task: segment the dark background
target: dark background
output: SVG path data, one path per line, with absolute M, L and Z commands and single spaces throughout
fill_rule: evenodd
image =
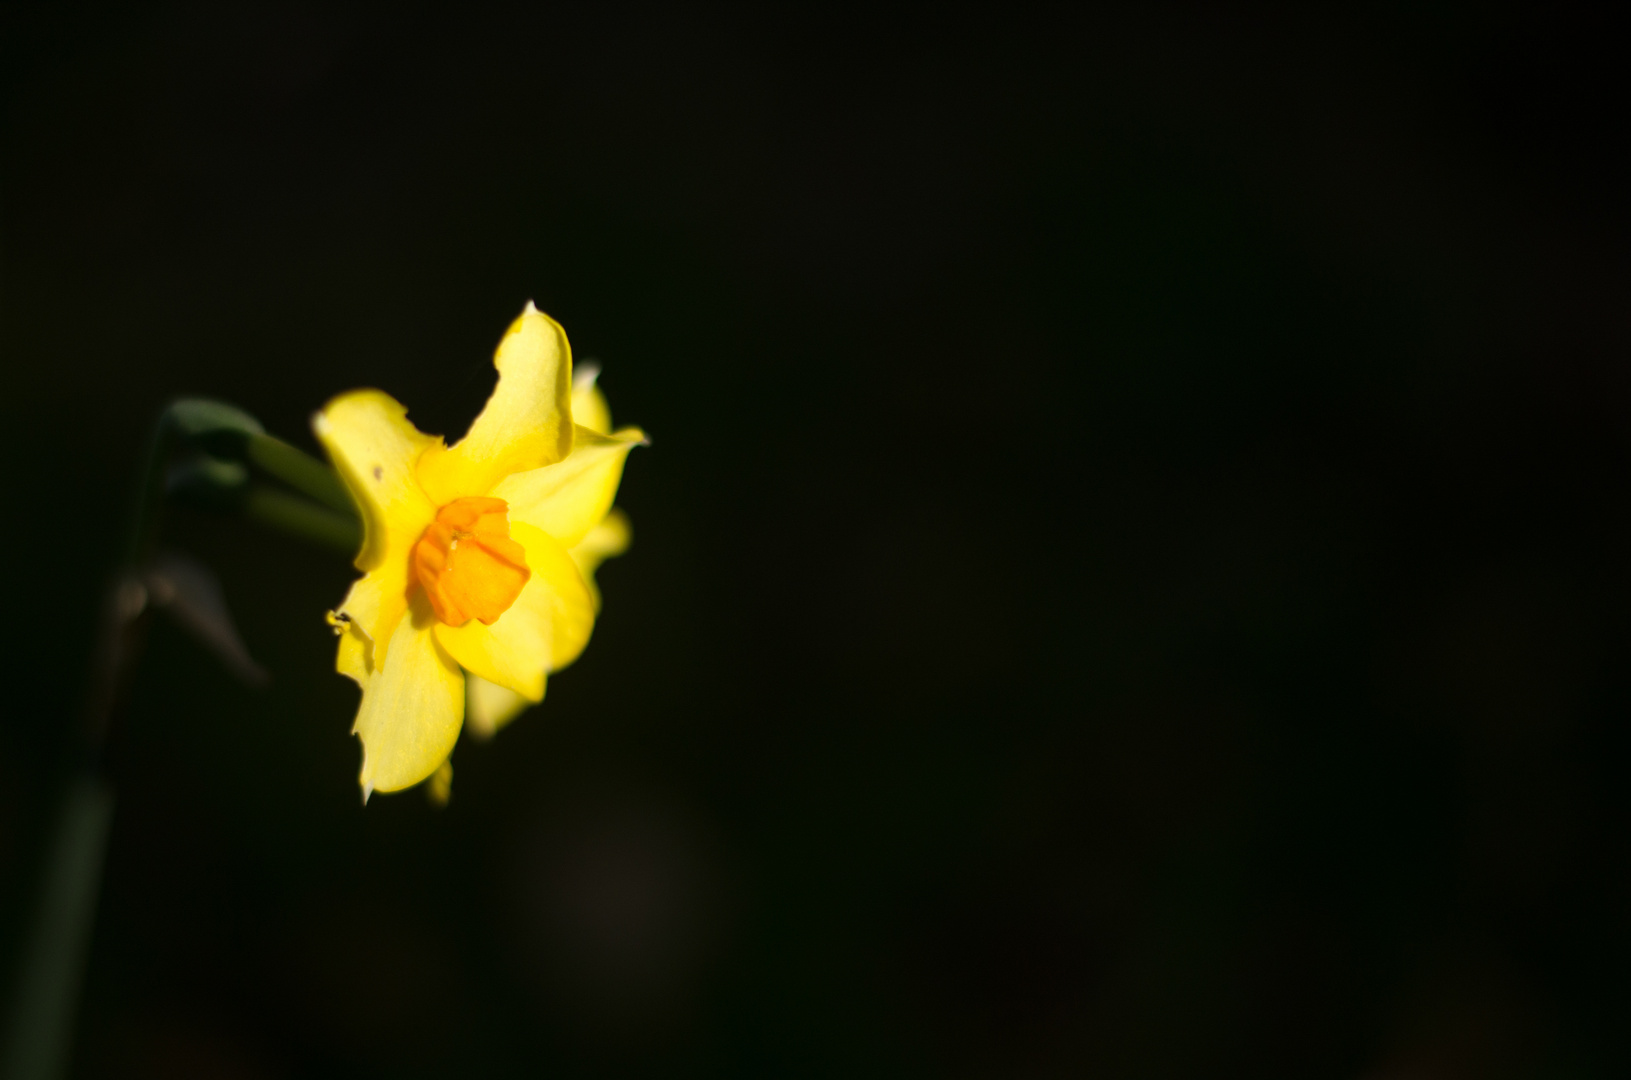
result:
M 8 7 L 0 18 L 5 662 L 0 754 L 0 957 L 10 967 L 146 425 L 178 393 L 228 398 L 306 448 L 310 412 L 341 389 L 380 386 L 426 430 L 459 435 L 491 389 L 491 347 L 529 297 L 565 324 L 579 358 L 599 358 L 615 416 L 653 432 L 621 488 L 636 544 L 600 574 L 607 603 L 591 649 L 494 744 L 458 746 L 452 806 L 439 812 L 416 790 L 358 806 L 354 687 L 335 673 L 323 615 L 355 576 L 345 560 L 232 519 L 177 513 L 165 541 L 212 564 L 272 685 L 249 691 L 168 625 L 153 632 L 120 752 L 120 799 L 79 1024 L 75 1076 L 1607 1077 L 1628 1075 L 1631 949 L 1628 409 L 1626 39 L 1604 13 L 1565 5 L 1358 4 L 1345 12 L 1145 5 L 1049 18 L 968 6 L 906 17 L 622 8 L 489 13 L 264 3 L 119 10 Z

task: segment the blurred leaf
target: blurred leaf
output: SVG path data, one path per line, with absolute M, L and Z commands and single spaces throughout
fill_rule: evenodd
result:
M 254 417 L 240 409 L 222 402 L 206 399 L 180 399 L 169 405 L 163 419 L 177 436 L 216 457 L 238 459 L 246 458 L 250 439 L 263 434 L 264 428 Z
M 240 463 L 198 454 L 172 464 L 166 474 L 165 489 L 167 495 L 187 505 L 218 512 L 233 512 L 241 509 L 249 478 L 249 470 Z

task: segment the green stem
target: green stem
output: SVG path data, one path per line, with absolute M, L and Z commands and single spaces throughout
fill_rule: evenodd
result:
M 27 940 L 10 1020 L 3 1076 L 10 1080 L 55 1080 L 67 1071 L 79 988 L 85 970 L 114 798 L 112 787 L 100 779 L 86 774 L 71 784 L 53 835 L 31 936 Z
M 270 435 L 258 434 L 248 439 L 247 452 L 248 459 L 270 474 L 335 511 L 355 519 L 355 505 L 337 476 L 327 465 L 294 447 Z
M 269 487 L 255 486 L 247 492 L 243 506 L 243 513 L 250 518 L 294 536 L 340 552 L 349 556 L 355 555 L 361 544 L 361 524 L 353 513 L 341 514 L 298 497 Z
M 5 1056 L 0 1062 L 5 1080 L 55 1080 L 67 1070 L 78 996 L 87 958 L 114 796 L 103 762 L 103 747 L 128 692 L 150 599 L 142 576 L 158 534 L 170 459 L 178 444 L 203 452 L 216 469 L 205 468 L 196 479 L 232 498 L 242 491 L 242 511 L 251 518 L 302 538 L 352 555 L 360 546 L 361 522 L 340 481 L 327 466 L 286 443 L 264 434 L 258 421 L 235 407 L 206 399 L 181 399 L 168 406 L 155 424 L 146 446 L 137 488 L 137 502 L 120 573 L 113 584 L 90 673 L 79 771 L 70 786 L 48 846 L 37 909 L 26 944 L 7 1024 Z M 258 485 L 244 490 L 243 458 L 317 502 Z
M 141 471 L 137 487 L 137 499 L 128 539 L 128 544 L 123 556 L 125 568 L 133 568 L 145 563 L 158 528 L 164 494 L 165 466 L 170 454 L 173 432 L 168 408 L 153 426 L 145 445 Z
M 112 584 L 89 677 L 77 768 L 48 843 L 36 909 L 25 943 L 6 1026 L 0 1076 L 7 1080 L 57 1080 L 68 1069 L 80 985 L 84 976 L 114 799 L 103 758 L 104 747 L 128 693 L 149 605 L 143 574 L 159 532 L 170 456 L 180 443 L 201 451 L 223 467 L 246 457 L 268 473 L 324 504 L 316 505 L 294 495 L 264 487 L 252 487 L 244 494 L 243 513 L 283 531 L 352 554 L 360 545 L 360 521 L 339 480 L 326 466 L 291 446 L 264 434 L 256 419 L 230 405 L 203 399 L 181 399 L 168 406 L 155 423 L 146 445 L 137 484 L 137 500 L 119 573 Z M 205 478 L 227 492 L 241 488 L 243 476 L 230 472 Z

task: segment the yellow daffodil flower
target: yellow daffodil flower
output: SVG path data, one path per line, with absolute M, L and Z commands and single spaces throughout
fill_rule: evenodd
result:
M 637 428 L 611 433 L 575 424 L 570 349 L 563 329 L 529 303 L 497 348 L 498 387 L 464 438 L 449 448 L 440 437 L 423 435 L 406 418 L 406 408 L 378 390 L 354 391 L 331 400 L 313 420 L 314 431 L 361 511 L 365 536 L 355 564 L 364 574 L 330 618 L 340 635 L 337 669 L 361 685 L 363 697 L 353 730 L 363 742 L 363 794 L 401 790 L 430 777 L 446 763 L 466 715 L 466 684 L 473 676 L 530 702 L 542 700 L 547 675 L 573 661 L 587 643 L 596 613 L 596 598 L 572 554 L 606 523 L 628 450 L 645 441 Z
M 477 738 L 488 739 L 535 702 L 514 691 L 475 675 L 468 675 L 466 727 Z M 598 611 L 600 600 L 594 572 L 603 560 L 623 553 L 631 542 L 632 530 L 626 515 L 615 507 L 575 545 L 567 552 L 583 576 Z M 590 362 L 574 372 L 572 402 L 573 420 L 578 426 L 605 435 L 612 432 L 609 404 L 597 384 L 599 370 Z

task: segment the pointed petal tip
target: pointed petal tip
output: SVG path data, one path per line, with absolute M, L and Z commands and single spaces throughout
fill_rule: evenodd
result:
M 362 783 L 362 804 L 366 806 L 373 791 L 374 787 L 371 781 Z
M 649 446 L 653 443 L 650 434 L 642 428 L 635 426 L 627 426 L 614 431 L 608 436 L 602 437 L 621 441 L 636 446 Z
M 540 314 L 539 310 L 532 299 L 529 299 L 526 303 L 524 309 L 523 314 Z

